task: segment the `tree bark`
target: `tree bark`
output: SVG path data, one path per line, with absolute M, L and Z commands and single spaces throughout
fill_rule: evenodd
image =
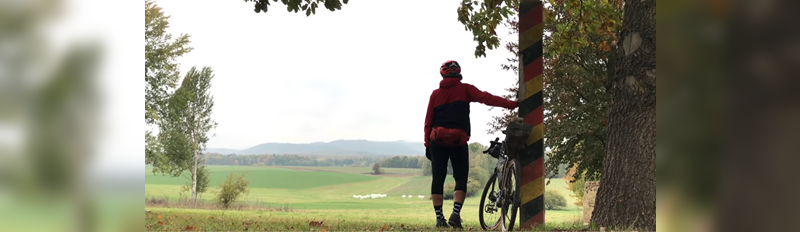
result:
M 192 199 L 193 203 L 196 203 L 197 189 L 197 177 L 198 157 L 198 149 L 196 149 L 197 145 L 196 139 L 193 136 L 193 142 L 195 146 L 194 145 L 193 154 L 194 164 L 192 168 Z
M 194 162 L 192 174 L 192 200 L 194 204 L 196 202 L 197 190 L 197 171 L 198 161 L 197 156 L 195 151 L 194 160 Z
M 613 229 L 637 229 L 651 231 L 656 231 L 656 167 L 655 163 L 656 153 L 656 81 L 655 77 L 656 59 L 656 0 L 635 0 L 625 2 L 624 19 L 619 35 L 620 40 L 617 44 L 617 66 L 611 89 L 611 104 L 609 108 L 609 129 L 602 174 L 596 200 L 596 205 L 591 219 L 596 225 Z

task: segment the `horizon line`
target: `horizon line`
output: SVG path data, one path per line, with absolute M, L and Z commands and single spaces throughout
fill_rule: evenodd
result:
M 356 139 L 335 139 L 337 140 L 333 140 L 325 142 L 318 141 L 314 142 L 301 143 L 279 142 L 267 142 L 261 143 L 245 148 L 241 148 L 233 149 L 235 148 L 217 147 L 209 147 L 204 150 L 213 149 L 219 149 L 238 150 L 236 151 L 249 149 L 259 145 L 268 144 L 295 144 L 300 145 L 305 144 L 326 143 L 330 143 L 336 141 L 357 141 L 380 142 L 393 142 L 416 143 L 422 143 L 424 142 L 420 142 L 405 140 L 392 140 L 394 141 L 378 140 Z

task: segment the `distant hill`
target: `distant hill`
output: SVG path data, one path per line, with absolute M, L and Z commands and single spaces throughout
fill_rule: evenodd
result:
M 239 151 L 234 149 L 218 148 L 208 148 L 206 151 L 206 153 L 214 153 L 227 154 L 238 153 Z
M 398 141 L 388 142 L 361 140 L 337 140 L 329 142 L 322 142 L 303 144 L 281 143 L 266 143 L 242 150 L 238 150 L 222 148 L 208 148 L 205 153 L 236 154 L 247 155 L 252 154 L 256 155 L 267 154 L 304 154 L 327 155 L 398 155 L 420 156 L 425 154 L 423 142 L 412 142 Z

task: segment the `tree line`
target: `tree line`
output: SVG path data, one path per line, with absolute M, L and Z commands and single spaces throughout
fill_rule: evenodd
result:
M 384 158 L 377 163 L 381 166 L 379 167 L 396 168 L 413 168 L 417 169 L 422 168 L 424 162 L 428 160 L 423 156 L 395 156 L 388 158 Z
M 385 157 L 363 156 L 335 156 L 313 155 L 283 154 L 259 155 L 243 155 L 231 154 L 225 155 L 217 153 L 207 153 L 202 155 L 203 163 L 207 165 L 233 165 L 256 166 L 305 166 L 348 167 L 367 167 L 377 164 L 381 168 L 402 168 L 421 169 L 421 174 L 427 176 L 432 175 L 432 168 L 429 161 L 423 156 L 397 156 Z M 488 148 L 479 142 L 474 142 L 470 144 L 469 154 L 471 167 L 479 167 L 486 172 L 491 173 L 497 160 L 481 152 Z M 567 169 L 567 164 L 562 164 L 553 170 L 548 170 L 547 177 L 552 178 L 563 178 Z M 452 166 L 448 163 L 448 174 L 452 175 Z M 550 153 L 549 152 L 544 161 L 547 161 Z
M 244 155 L 230 154 L 226 155 L 215 153 L 203 154 L 203 160 L 206 165 L 232 165 L 255 166 L 339 166 L 337 167 L 350 166 L 367 167 L 384 159 L 383 157 L 361 156 L 327 156 L 309 155 L 287 154 L 255 155 Z

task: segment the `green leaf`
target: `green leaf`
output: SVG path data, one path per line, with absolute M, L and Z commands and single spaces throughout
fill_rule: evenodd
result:
M 606 32 L 598 33 L 597 28 L 616 31 L 620 25 L 614 25 L 607 29 L 603 23 L 622 19 L 621 11 L 608 4 L 587 1 L 583 2 L 583 19 L 579 14 L 581 5 L 578 0 L 566 0 L 560 5 L 555 5 L 553 0 L 549 0 L 552 5 L 547 7 L 544 29 L 553 34 L 544 37 L 545 59 L 545 88 L 549 91 L 544 91 L 545 122 L 547 126 L 545 133 L 545 146 L 554 150 L 546 158 L 546 169 L 552 171 L 560 164 L 575 164 L 580 173 L 586 173 L 587 177 L 597 177 L 602 169 L 602 164 L 605 136 L 607 130 L 605 124 L 599 122 L 605 119 L 609 104 L 609 96 L 604 87 L 606 81 L 613 72 L 609 72 L 600 58 L 605 54 L 590 45 L 613 40 Z M 477 15 L 488 15 L 488 19 L 473 17 L 462 23 L 473 31 L 474 40 L 479 44 L 483 42 L 492 49 L 498 41 L 488 30 L 499 19 L 514 21 L 515 13 L 512 8 L 510 15 L 505 12 L 468 12 Z M 491 123 L 492 128 L 502 128 L 503 121 L 497 119 L 517 113 L 508 111 Z M 511 65 L 518 65 L 517 61 L 510 61 Z M 476 46 L 476 56 L 480 49 Z M 567 16 L 569 10 L 573 15 Z M 517 52 L 511 55 L 518 56 Z

